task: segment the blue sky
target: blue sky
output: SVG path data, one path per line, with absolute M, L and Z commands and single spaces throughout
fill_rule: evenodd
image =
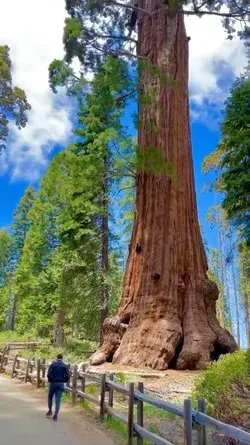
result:
M 211 245 L 215 246 L 217 243 L 217 235 L 212 231 L 206 223 L 206 214 L 209 207 L 214 204 L 214 198 L 213 194 L 208 192 L 202 193 L 204 183 L 211 179 L 210 175 L 206 176 L 202 174 L 201 169 L 202 162 L 205 156 L 216 147 L 219 137 L 219 130 L 217 124 L 210 129 L 205 123 L 198 121 L 193 121 L 191 126 L 193 147 L 193 153 L 198 206 L 200 220 L 204 228 L 206 238 Z M 1 210 L 0 221 L 0 226 L 8 227 L 11 223 L 13 213 L 27 186 L 31 183 L 36 187 L 39 187 L 39 181 L 34 181 L 22 180 L 22 178 L 13 179 L 11 172 L 7 172 L 0 177 L 0 187 L 1 193 L 0 206 Z M 49 161 L 63 146 L 55 144 L 48 158 Z M 132 114 L 128 109 L 126 120 L 126 124 L 131 124 L 130 115 Z M 221 115 L 218 113 L 216 121 L 218 122 L 218 120 Z

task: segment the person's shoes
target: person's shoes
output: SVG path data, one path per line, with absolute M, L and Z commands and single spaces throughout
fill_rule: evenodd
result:
M 55 414 L 53 417 L 53 421 L 57 421 L 58 420 L 58 416 Z
M 52 415 L 52 411 L 49 410 L 46 414 L 46 417 L 51 417 Z

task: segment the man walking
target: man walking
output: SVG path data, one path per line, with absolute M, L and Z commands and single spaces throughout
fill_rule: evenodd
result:
M 68 382 L 70 375 L 68 366 L 63 362 L 63 358 L 62 354 L 57 354 L 57 360 L 52 363 L 49 368 L 47 376 L 49 384 L 48 402 L 48 406 L 49 410 L 46 415 L 47 417 L 51 417 L 52 415 L 53 398 L 55 395 L 55 412 L 53 418 L 54 421 L 57 421 L 60 408 L 61 399 L 64 388 L 64 384 Z

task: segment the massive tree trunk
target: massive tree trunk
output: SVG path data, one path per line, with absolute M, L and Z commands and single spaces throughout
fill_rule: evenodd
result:
M 211 358 L 238 348 L 230 333 L 221 328 L 216 318 L 215 306 L 218 295 L 217 285 L 207 279 L 207 263 L 199 229 L 194 183 L 189 123 L 188 78 L 188 40 L 186 36 L 183 16 L 179 14 L 170 16 L 161 0 L 139 0 L 139 7 L 151 12 L 152 16 L 146 15 L 140 16 L 138 22 L 139 33 L 138 54 L 142 57 L 146 57 L 160 71 L 144 67 L 141 71 L 141 95 L 147 95 L 154 92 L 154 102 L 148 106 L 145 101 L 141 101 L 139 113 L 139 146 L 144 152 L 149 148 L 155 147 L 163 154 L 166 161 L 172 164 L 176 177 L 171 177 L 165 173 L 158 174 L 145 170 L 138 174 L 136 208 L 136 215 L 125 275 L 122 298 L 117 316 L 112 319 L 107 319 L 104 324 L 105 336 L 101 349 L 92 357 L 91 362 L 96 365 L 108 359 L 120 364 L 166 369 L 169 365 L 182 369 L 203 369 Z M 176 87 L 170 86 L 162 74 L 176 80 Z

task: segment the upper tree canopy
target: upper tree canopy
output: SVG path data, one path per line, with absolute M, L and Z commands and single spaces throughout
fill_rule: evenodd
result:
M 11 60 L 9 54 L 9 50 L 8 46 L 0 46 L 0 151 L 6 147 L 6 140 L 8 135 L 9 125 L 9 121 L 13 119 L 16 126 L 20 129 L 26 125 L 27 121 L 27 113 L 31 108 L 28 102 L 24 91 L 18 87 L 13 87 L 12 83 L 11 66 Z
M 78 57 L 82 65 L 87 70 L 96 70 L 104 56 L 108 54 L 113 53 L 134 58 L 135 56 L 136 41 L 133 37 L 133 31 L 135 31 L 137 22 L 145 15 L 151 17 L 154 12 L 145 11 L 141 6 L 144 1 L 87 0 L 66 0 L 66 8 L 70 17 L 65 20 L 64 42 L 66 55 L 65 58 L 66 63 L 70 63 L 74 57 Z M 248 25 L 250 14 L 250 8 L 248 0 L 230 0 L 224 1 L 212 0 L 204 1 L 200 0 L 184 1 L 175 0 L 165 1 L 161 0 L 158 5 L 165 4 L 170 14 L 179 13 L 201 17 L 205 15 L 215 15 L 220 16 L 230 39 L 236 33 L 244 38 L 249 37 L 250 29 Z
M 229 219 L 233 221 L 240 230 L 242 236 L 250 243 L 250 203 L 249 199 L 250 193 L 249 163 L 250 143 L 250 80 L 243 77 L 236 81 L 229 97 L 226 102 L 226 107 L 224 113 L 224 119 L 221 126 L 221 140 L 216 150 L 209 155 L 205 159 L 203 168 L 206 173 L 212 168 L 216 168 L 218 173 L 218 177 L 215 183 L 215 187 L 224 193 L 223 206 L 227 213 Z

